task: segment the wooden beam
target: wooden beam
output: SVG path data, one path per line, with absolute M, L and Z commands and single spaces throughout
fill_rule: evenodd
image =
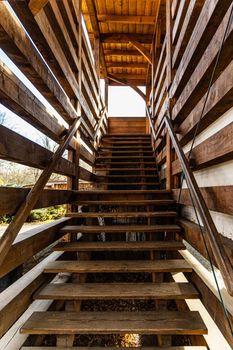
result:
M 108 74 L 108 79 L 116 82 L 120 84 L 120 85 L 127 86 L 128 86 L 127 81 L 123 80 L 125 79 L 120 79 L 111 74 L 112 75 Z M 139 94 L 144 100 L 146 103 L 146 96 L 138 87 L 134 86 L 130 86 L 133 90 Z
M 95 38 L 99 40 L 100 40 L 101 36 L 97 16 L 95 5 L 93 1 L 94 0 L 86 0 L 86 4 L 88 9 L 88 13 L 89 15 L 92 28 L 94 35 Z M 104 54 L 103 47 L 101 42 L 99 42 L 99 52 L 100 58 L 99 56 L 100 62 L 100 64 L 102 71 L 104 79 L 107 75 L 107 72 Z
M 125 15 L 114 15 L 98 14 L 97 17 L 99 22 L 108 23 L 114 23 L 133 24 L 140 24 L 155 25 L 156 17 L 157 16 L 147 16 L 143 15 L 139 16 Z
M 173 79 L 172 64 L 172 36 L 173 26 L 172 15 L 171 11 L 172 1 L 170 0 L 166 0 L 166 63 L 167 69 L 166 67 L 167 81 L 167 91 L 169 91 Z M 169 96 L 170 98 L 170 94 L 169 92 Z
M 36 168 L 44 169 L 47 163 L 53 157 L 53 152 L 28 139 L 9 129 L 1 125 L 0 126 L 0 158 L 3 159 Z M 63 158 L 61 158 L 58 162 L 53 170 L 56 173 L 67 176 L 75 176 L 75 169 L 74 164 Z
M 199 225 L 184 218 L 180 218 L 177 223 L 181 226 L 182 230 L 181 234 L 183 238 L 203 256 L 208 260 L 208 256 L 203 238 L 200 230 Z M 230 260 L 232 264 L 233 262 L 233 241 L 230 239 L 225 237 L 221 234 L 219 232 L 219 236 L 224 247 L 226 253 Z M 214 255 L 209 245 L 209 244 L 208 240 L 206 240 L 210 256 L 215 266 L 217 266 L 217 263 Z
M 107 68 L 123 68 L 127 69 L 131 68 L 142 69 L 147 69 L 148 65 L 147 63 L 128 62 L 107 62 L 106 64 Z
M 136 48 L 150 64 L 151 66 L 152 64 L 152 56 L 148 50 L 142 45 L 139 42 L 135 41 L 130 41 L 130 44 Z
M 115 49 L 113 50 L 105 49 L 104 52 L 105 56 L 141 56 L 141 53 L 137 50 L 119 50 Z
M 146 81 L 145 81 L 138 79 L 125 79 L 125 83 L 129 86 L 146 86 Z M 111 80 L 110 79 L 109 85 L 112 86 L 121 86 L 122 84 L 118 82 Z
M 233 205 L 232 201 L 233 193 L 233 186 L 215 186 L 211 187 L 202 187 L 200 188 L 201 192 L 209 210 L 213 210 L 214 211 L 219 212 L 230 215 L 233 215 Z M 190 198 L 188 189 L 184 188 L 181 194 L 180 203 L 184 205 L 192 206 L 192 202 Z M 175 199 L 178 199 L 179 195 L 179 189 L 174 189 L 173 192 Z
M 212 165 L 219 164 L 228 160 L 232 160 L 233 154 L 233 142 L 232 144 L 233 136 L 233 122 L 228 125 L 195 147 L 193 148 L 192 155 L 195 161 L 195 169 L 201 169 Z M 179 160 L 175 160 L 172 165 L 172 174 L 175 175 L 181 172 L 181 168 Z
M 37 13 L 47 4 L 49 0 L 30 0 L 28 5 L 34 17 Z
M 0 84 L 0 92 L 1 102 L 3 105 L 17 114 L 43 133 L 44 133 L 55 141 L 59 141 L 59 137 L 65 130 L 64 126 L 59 125 L 58 121 L 54 117 L 52 113 L 42 104 L 38 98 L 31 93 L 31 92 L 4 63 L 0 59 L 0 71 L 1 75 Z
M 12 246 L 10 250 L 4 263 L 0 268 L 0 277 L 2 277 L 19 266 L 24 263 L 30 258 L 42 250 L 46 248 L 51 244 L 61 238 L 63 235 L 60 231 L 63 227 L 63 226 L 68 224 L 67 218 L 63 218 L 54 221 L 50 223 L 40 225 L 40 226 L 33 229 L 28 230 L 20 234 L 15 241 Z
M 233 60 L 213 84 L 210 91 L 208 100 L 205 109 L 204 114 L 199 125 L 197 134 L 201 133 L 207 127 L 221 116 L 232 107 L 233 93 L 233 78 L 232 74 L 233 68 Z M 192 139 L 196 126 L 199 121 L 204 102 L 206 98 L 206 93 L 200 100 L 189 115 L 185 119 L 182 124 L 179 125 L 179 131 L 181 135 L 180 141 L 183 146 Z
M 211 0 L 205 0 L 201 13 L 198 19 L 182 58 L 180 62 L 179 67 L 176 72 L 171 89 L 171 97 L 179 96 L 180 92 L 183 90 L 189 79 L 196 67 L 208 44 L 211 40 L 217 28 L 222 21 L 225 15 L 232 3 L 232 0 L 225 0 L 224 3 L 220 0 L 213 1 Z
M 187 115 L 189 114 L 199 101 L 201 97 L 205 94 L 209 86 L 210 72 L 212 72 L 216 61 L 216 59 L 229 17 L 231 11 L 229 10 L 226 14 L 224 18 L 206 49 L 203 55 L 197 65 L 195 70 L 189 79 L 188 84 L 188 89 L 184 89 L 178 99 L 173 109 L 173 119 L 176 119 L 176 123 L 179 123 L 184 120 Z M 230 25 L 222 50 L 222 53 L 219 59 L 218 64 L 215 70 L 215 77 L 218 77 L 225 68 L 232 62 L 233 52 L 233 48 L 231 44 L 233 40 L 233 24 Z
M 13 215 L 16 213 L 17 209 L 20 205 L 26 198 L 29 192 L 30 192 L 30 188 L 24 188 L 4 187 L 0 187 L 0 195 L 2 199 L 0 203 L 0 215 Z M 73 200 L 73 192 L 69 190 L 60 190 L 44 189 L 41 193 L 33 209 L 43 208 L 58 205 L 71 203 Z
M 72 125 L 69 129 L 67 134 L 46 166 L 44 170 L 27 196 L 26 200 L 22 203 L 10 224 L 8 226 L 0 240 L 0 267 L 3 262 L 10 249 L 12 244 L 26 220 L 30 212 L 35 205 L 39 197 L 41 192 L 52 174 L 57 163 L 60 159 L 68 146 L 70 141 L 79 127 L 81 122 L 81 119 L 76 119 Z
M 28 33 L 40 52 L 58 80 L 68 96 L 71 98 L 74 98 L 74 92 L 61 68 L 52 51 L 45 39 L 37 23 L 34 18 L 34 17 L 29 8 L 27 0 L 20 0 L 22 1 L 14 0 L 10 0 L 8 1 Z
M 138 41 L 136 42 L 151 44 L 152 42 L 152 35 L 150 34 L 144 34 L 128 33 L 130 34 L 122 33 L 102 33 L 100 37 L 101 38 L 101 42 L 106 43 L 128 43 L 132 41 Z

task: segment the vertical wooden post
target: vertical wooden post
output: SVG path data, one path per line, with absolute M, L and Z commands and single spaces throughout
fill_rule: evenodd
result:
M 172 148 L 171 139 L 169 135 L 169 133 L 167 130 L 166 137 L 166 188 L 167 190 L 171 190 L 173 186 L 172 185 Z

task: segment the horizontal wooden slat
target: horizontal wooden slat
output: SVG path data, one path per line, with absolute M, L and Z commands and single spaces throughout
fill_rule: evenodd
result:
M 147 35 L 142 34 L 128 33 L 130 34 L 118 33 L 103 33 L 105 34 L 101 34 L 101 42 L 106 43 L 128 43 L 131 41 L 137 41 L 143 43 L 152 43 L 152 35 L 150 34 L 145 34 Z
M 197 65 L 193 73 L 189 79 L 188 83 L 189 89 L 184 89 L 175 104 L 173 111 L 173 119 L 180 123 L 188 115 L 198 102 L 207 90 L 209 83 L 209 77 L 210 73 L 213 69 L 216 59 L 219 50 L 230 13 L 230 8 L 220 25 Z M 218 64 L 215 70 L 215 79 L 222 72 L 231 61 L 233 56 L 233 49 L 231 43 L 233 39 L 233 23 L 229 29 L 222 49 L 222 53 L 218 61 Z
M 232 107 L 233 89 L 233 78 L 232 74 L 233 68 L 233 60 L 213 84 L 210 90 L 209 97 L 207 101 L 205 106 L 205 110 L 197 131 L 197 134 L 201 133 L 202 131 L 221 116 L 228 110 Z M 206 93 L 196 105 L 189 115 L 186 115 L 186 118 L 180 126 L 179 124 L 179 132 L 181 136 L 180 140 L 183 145 L 190 141 L 193 136 L 196 129 L 196 126 L 199 121 L 203 106 L 206 99 Z
M 179 226 L 175 225 L 118 225 L 96 226 L 89 226 L 84 225 L 80 226 L 66 226 L 60 230 L 62 231 L 60 232 L 67 233 L 72 233 L 76 232 L 87 233 L 100 233 L 104 232 L 109 233 L 132 232 L 179 232 L 180 230 Z
M 41 169 L 45 168 L 46 165 L 53 155 L 53 152 L 28 139 L 9 129 L 1 125 L 0 126 L 0 158 L 33 167 Z M 74 164 L 67 160 L 62 157 L 58 162 L 53 172 L 64 175 L 71 176 L 75 176 L 75 168 Z
M 232 201 L 233 195 L 233 186 L 214 186 L 212 187 L 201 187 L 200 190 L 209 210 L 212 210 L 217 212 L 221 212 L 225 214 L 233 215 L 233 205 Z M 192 201 L 191 201 L 188 189 L 184 188 L 183 187 L 181 194 L 180 200 L 179 202 L 184 205 L 192 205 Z M 174 189 L 173 191 L 175 200 L 178 200 L 180 190 L 178 189 Z
M 66 129 L 60 125 L 49 111 L 40 101 L 37 97 L 33 95 L 31 91 L 21 82 L 7 66 L 0 61 L 0 71 L 1 75 L 0 86 L 0 91 L 1 103 L 12 111 L 17 114 L 28 122 L 35 127 L 57 142 L 59 139 L 59 135 Z
M 74 252 L 83 251 L 151 251 L 164 251 L 168 250 L 168 251 L 185 249 L 184 244 L 180 241 L 174 241 L 168 240 L 170 241 L 138 241 L 132 242 L 126 241 L 96 242 L 61 242 L 56 245 L 52 250 L 59 251 L 76 251 Z
M 202 255 L 207 259 L 208 259 L 208 255 L 205 246 L 201 232 L 198 225 L 190 221 L 183 218 L 178 221 L 180 226 L 183 228 L 182 233 L 181 233 L 184 239 L 196 249 Z M 233 264 L 233 241 L 219 234 L 220 236 L 226 252 L 232 264 Z M 211 249 L 210 249 L 208 241 L 206 240 L 210 256 L 214 264 L 216 265 L 216 261 Z
M 48 264 L 45 269 L 45 273 L 57 273 L 61 272 L 80 273 L 113 273 L 117 272 L 121 273 L 136 272 L 191 272 L 192 270 L 189 265 L 185 260 L 179 259 L 173 260 L 153 260 L 155 261 L 147 260 L 122 260 L 118 261 L 114 260 L 108 260 L 100 261 L 102 260 L 80 261 L 59 261 L 53 262 Z
M 225 0 L 224 3 L 220 0 L 206 0 L 203 6 L 203 8 L 199 17 L 196 24 L 191 37 L 181 60 L 172 84 L 171 91 L 171 96 L 176 97 L 179 95 L 188 81 L 190 76 L 196 67 L 206 47 L 211 40 L 215 32 L 216 28 L 220 24 L 232 2 L 229 0 Z
M 80 205 L 102 205 L 123 206 L 147 206 L 145 205 L 161 206 L 174 205 L 176 202 L 174 200 L 170 200 L 168 199 L 166 200 L 119 200 L 114 201 L 108 200 L 88 200 L 77 200 L 77 203 Z
M 147 347 L 143 347 L 144 350 L 206 350 L 208 349 L 204 346 L 176 346 L 174 347 L 153 347 L 151 348 Z M 105 348 L 99 347 L 66 347 L 64 348 L 59 346 L 59 350 L 106 350 L 116 350 L 116 348 L 112 347 L 103 347 Z M 20 349 L 22 350 L 57 350 L 58 348 L 56 347 L 35 347 L 25 346 Z M 131 347 L 123 348 L 119 347 L 118 350 L 135 350 L 135 348 L 129 348 Z
M 0 267 L 0 277 L 4 276 L 18 266 L 22 264 L 41 250 L 46 248 L 55 241 L 59 239 L 62 235 L 60 229 L 68 222 L 66 217 L 47 224 L 43 224 L 36 228 L 26 231 L 23 233 L 19 234 L 17 238 L 13 244 L 4 262 Z
M 35 312 L 24 325 L 21 330 L 22 333 L 31 334 L 72 334 L 76 333 L 81 334 L 123 334 L 127 333 L 150 334 L 206 334 L 207 330 L 198 312 L 178 312 L 174 311 L 146 312 L 139 312 L 135 313 L 129 312 L 70 312 L 60 312 Z
M 188 283 L 174 283 L 157 283 L 156 284 L 150 283 L 110 283 L 112 284 L 104 283 L 90 283 L 80 284 L 66 283 L 57 285 L 51 283 L 44 287 L 40 291 L 39 290 L 33 298 L 37 299 L 72 300 L 76 300 L 97 299 L 101 300 L 114 299 L 165 299 L 163 300 L 172 299 L 194 299 L 198 297 L 198 294 L 193 286 Z
M 0 187 L 0 199 L 1 197 L 0 206 L 0 215 L 13 215 L 16 211 L 19 206 L 23 201 L 26 197 L 30 190 L 29 188 L 24 188 L 4 187 Z M 45 189 L 41 194 L 39 199 L 34 208 L 35 209 L 48 207 L 56 205 L 71 203 L 72 199 L 73 192 L 69 190 L 57 190 Z
M 65 215 L 68 217 L 77 218 L 103 217 L 112 217 L 116 218 L 125 217 L 138 217 L 136 218 L 143 217 L 173 217 L 177 216 L 175 211 L 170 211 L 144 212 L 137 212 L 139 211 L 133 212 L 127 212 L 129 211 L 121 212 L 104 212 L 100 211 L 102 212 L 69 212 Z
M 230 160 L 233 156 L 233 123 L 231 123 L 204 141 L 200 144 L 193 148 L 192 155 L 195 160 L 195 169 L 199 169 Z M 172 165 L 172 173 L 173 175 L 177 174 L 181 172 L 181 167 L 179 163 L 179 160 L 175 160 Z
M 61 253 L 52 253 L 24 275 L 1 293 L 0 296 L 0 335 L 1 337 L 21 315 L 27 308 L 31 304 L 32 300 L 32 295 L 42 284 L 51 280 L 51 276 L 46 276 L 42 274 L 44 266 L 50 261 L 52 261 L 60 257 Z

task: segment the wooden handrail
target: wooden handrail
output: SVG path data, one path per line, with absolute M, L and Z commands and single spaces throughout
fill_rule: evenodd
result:
M 26 220 L 30 212 L 35 205 L 43 189 L 50 177 L 54 170 L 54 168 L 58 161 L 62 156 L 64 152 L 68 146 L 75 133 L 79 127 L 81 122 L 81 118 L 76 118 L 73 123 L 62 140 L 56 151 L 41 174 L 34 186 L 30 191 L 25 199 L 19 208 L 16 214 L 11 222 L 8 226 L 0 240 L 0 266 L 3 262 L 10 249 L 12 244 L 16 237 Z
M 179 160 L 189 189 L 194 203 L 202 221 L 205 231 L 207 235 L 210 246 L 213 251 L 215 258 L 229 294 L 233 296 L 233 269 L 230 261 L 226 253 L 221 241 L 216 227 L 197 183 L 188 161 L 186 157 L 174 130 L 171 120 L 170 116 L 170 112 L 164 116 L 156 133 L 149 111 L 147 108 L 147 115 L 149 119 L 152 135 L 156 143 L 165 125 L 172 141 L 173 146 Z

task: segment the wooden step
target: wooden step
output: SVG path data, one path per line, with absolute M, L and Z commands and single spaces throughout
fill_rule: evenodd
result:
M 100 146 L 101 148 L 104 145 L 112 145 L 116 146 L 121 145 L 151 145 L 151 140 L 145 140 L 141 139 L 137 140 L 113 140 L 109 139 L 108 141 L 107 139 L 103 141 Z
M 183 299 L 193 299 L 198 298 L 198 293 L 192 284 L 188 283 L 176 283 L 173 282 L 169 283 L 104 283 L 91 283 L 75 284 L 71 283 L 55 284 L 50 283 L 35 294 L 34 299 L 43 299 L 66 300 L 79 300 L 96 299 L 101 300 L 124 299 L 160 299 L 167 300 L 172 299 L 176 300 Z
M 126 159 L 139 159 L 143 158 L 148 159 L 148 158 L 150 159 L 154 159 L 154 157 L 152 156 L 145 156 L 141 155 L 135 156 L 136 155 L 132 156 L 121 156 L 123 155 L 116 156 L 111 155 L 107 156 L 98 156 L 97 155 L 96 160 L 109 159 L 119 159 L 117 158 Z
M 123 174 L 117 175 L 108 174 L 106 175 L 101 175 L 98 177 L 103 178 L 117 178 L 119 179 L 124 178 L 129 179 L 129 176 L 124 174 L 122 175 Z M 132 174 L 131 176 L 130 174 L 130 179 L 135 178 L 158 178 L 158 174 L 149 175 L 147 174 L 143 175 L 139 174 L 135 175 L 136 174 Z
M 141 172 L 142 170 L 145 171 L 157 171 L 156 166 L 153 168 L 143 168 L 143 169 L 139 167 L 131 168 L 113 168 L 107 167 L 103 169 L 100 168 L 98 169 L 95 170 L 99 172 L 102 171 L 125 171 L 123 172 L 128 171 L 126 172 L 131 171 L 136 172 L 134 171 Z M 119 175 L 120 177 L 122 176 L 120 175 Z
M 156 168 L 156 163 L 154 162 L 143 162 L 137 161 L 131 162 L 113 161 L 115 162 L 110 162 L 96 163 L 95 166 L 96 167 L 104 166 L 109 165 L 107 166 L 112 165 L 120 165 L 118 166 L 125 165 L 137 165 L 138 168 L 139 166 L 139 168 L 146 165 L 154 165 Z M 142 168 L 141 170 L 143 170 Z
M 79 225 L 67 226 L 64 227 L 59 231 L 65 234 L 66 233 L 103 233 L 101 232 L 110 233 L 132 232 L 167 232 L 176 233 L 181 231 L 181 228 L 177 225 L 137 225 L 131 224 L 133 225 L 118 225 L 96 226 L 88 226 L 84 225 L 78 226 Z
M 121 149 L 122 150 L 128 150 L 128 149 L 132 150 L 139 149 L 141 151 L 148 150 L 152 151 L 153 150 L 151 145 L 149 146 L 144 145 L 140 146 L 141 145 L 119 146 L 120 145 L 115 146 L 114 148 L 114 145 L 100 145 L 99 150 L 105 149 L 109 149 L 114 150 L 116 151 L 116 147 L 117 147 L 117 150 Z
M 120 151 L 116 150 L 110 151 L 101 151 L 100 149 L 97 151 L 99 155 L 103 155 L 103 156 L 107 154 L 113 155 L 118 153 L 121 154 L 138 154 L 142 153 L 140 150 L 130 151 L 132 150 Z M 153 157 L 154 153 L 153 150 L 146 150 L 148 151 L 143 151 L 143 153 L 151 153 Z
M 161 184 L 158 182 L 101 182 L 98 184 L 105 186 L 105 185 L 112 186 L 158 186 Z
M 110 200 L 96 200 L 98 201 L 92 200 L 85 201 L 79 200 L 77 200 L 77 204 L 80 205 L 99 205 L 104 206 L 102 205 L 113 206 L 148 206 L 146 205 L 161 206 L 173 205 L 176 203 L 175 200 L 172 200 L 168 199 L 166 200 L 126 200 L 122 201 L 116 200 L 118 201 Z
M 26 322 L 21 329 L 21 333 L 26 334 L 126 334 L 130 333 L 137 334 L 187 334 L 198 335 L 207 333 L 207 329 L 198 312 L 194 311 L 169 311 L 149 312 L 151 311 L 141 312 L 81 312 L 50 311 L 48 312 L 35 312 Z
M 186 248 L 184 244 L 180 241 L 121 241 L 117 241 L 95 242 L 90 242 L 79 241 L 75 242 L 60 242 L 55 246 L 53 248 L 54 251 L 68 251 L 72 252 L 85 251 L 128 251 L 170 251 L 185 250 Z
M 112 195 L 117 194 L 115 195 L 124 194 L 166 194 L 171 194 L 171 192 L 170 190 L 162 189 L 153 189 L 151 190 L 86 190 L 88 191 L 82 190 L 80 190 L 72 191 L 76 194 L 81 195 L 85 194 L 86 195 L 101 195 L 110 194 Z
M 56 261 L 49 263 L 46 267 L 44 271 L 46 273 L 58 273 L 62 272 L 75 273 L 118 273 L 139 272 L 144 273 L 155 272 L 160 273 L 171 272 L 191 272 L 192 268 L 185 260 L 181 259 L 176 259 L 172 260 L 112 260 L 108 260 L 100 261 L 102 260 L 80 261 Z
M 76 218 L 86 218 L 107 217 L 122 218 L 129 217 L 133 217 L 137 218 L 142 217 L 160 217 L 158 218 L 165 217 L 175 217 L 177 212 L 173 211 L 159 211 L 157 212 L 72 212 L 66 213 L 65 217 Z
M 22 350 L 70 350 L 207 350 L 207 347 L 203 346 L 188 346 L 160 347 L 142 347 L 134 349 L 136 348 L 135 347 L 131 348 L 129 347 L 125 348 L 119 347 L 64 347 L 37 347 L 25 346 L 20 349 Z

